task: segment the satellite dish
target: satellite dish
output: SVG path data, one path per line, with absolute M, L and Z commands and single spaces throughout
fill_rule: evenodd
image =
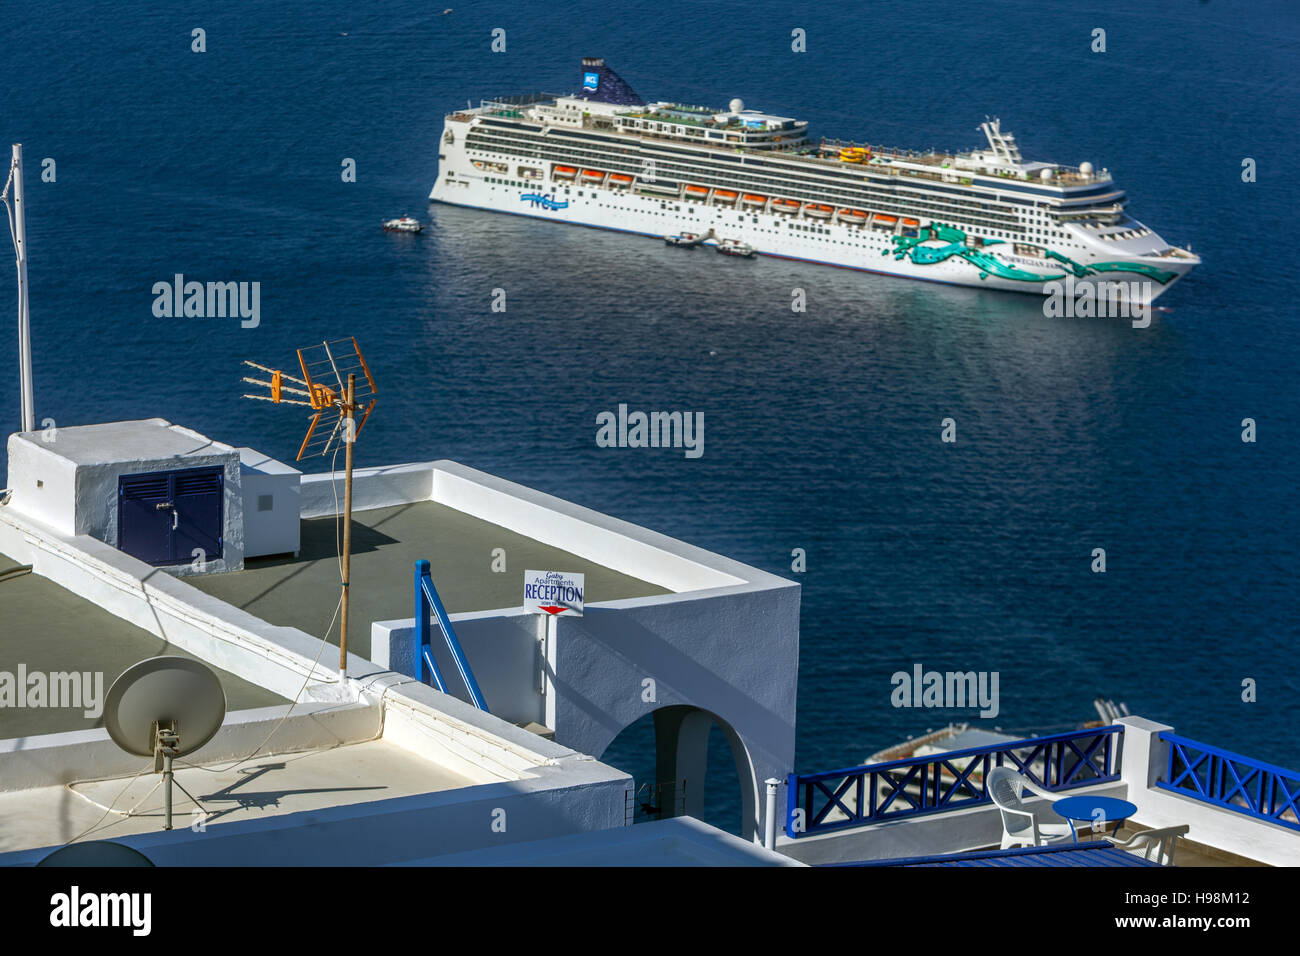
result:
M 116 679 L 106 695 L 103 717 L 105 728 L 116 744 L 128 753 L 155 758 L 154 772 L 164 773 L 166 829 L 172 829 L 172 759 L 194 752 L 208 742 L 222 726 L 226 708 L 225 695 L 215 671 L 198 660 L 174 656 L 160 656 L 141 661 L 131 666 Z
M 39 867 L 154 867 L 153 862 L 140 852 L 126 845 L 109 841 L 89 841 L 85 843 L 73 843 L 56 850 L 35 865 Z

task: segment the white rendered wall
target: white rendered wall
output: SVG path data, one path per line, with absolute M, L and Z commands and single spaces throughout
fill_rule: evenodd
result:
M 584 617 L 558 620 L 554 702 L 542 700 L 527 675 L 535 655 L 521 607 L 452 618 L 471 665 L 492 710 L 520 723 L 552 711 L 556 742 L 599 758 L 622 729 L 664 707 L 689 706 L 714 714 L 738 735 L 748 818 L 743 821 L 745 836 L 761 831 L 760 782 L 771 775 L 784 780 L 794 763 L 800 588 L 797 584 L 635 525 L 452 462 L 440 461 L 357 472 L 355 490 L 371 502 L 396 504 L 402 494 L 424 494 L 426 476 L 435 501 L 619 571 L 680 593 L 587 605 Z M 381 656 L 391 647 L 407 660 L 413 620 L 383 622 L 371 635 Z M 304 482 L 304 511 L 334 507 L 327 475 L 324 481 Z M 463 694 L 454 668 L 440 664 L 452 694 Z M 383 665 L 399 668 L 400 662 L 383 656 Z M 507 651 L 516 657 L 505 661 L 497 655 Z
M 240 448 L 242 507 L 244 518 L 244 558 L 284 554 L 299 554 L 301 541 L 300 490 L 301 472 L 249 448 Z M 271 510 L 260 510 L 262 496 L 270 496 L 272 504 Z
M 75 535 L 76 468 L 74 463 L 58 455 L 44 442 L 26 440 L 19 434 L 11 434 L 7 443 L 8 463 L 7 486 L 13 490 L 13 497 L 7 506 L 49 526 L 62 534 Z
M 513 724 L 545 723 L 544 698 L 540 690 L 541 663 L 538 638 L 538 617 L 519 608 L 499 611 L 471 612 L 450 615 L 455 632 L 490 711 Z M 373 622 L 371 630 L 371 659 L 375 664 L 402 674 L 415 675 L 417 671 L 414 619 Z M 434 658 L 452 695 L 464 700 L 463 684 L 437 624 L 432 622 L 431 645 Z

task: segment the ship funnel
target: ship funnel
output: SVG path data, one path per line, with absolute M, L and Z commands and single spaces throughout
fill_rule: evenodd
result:
M 581 89 L 576 95 L 581 99 L 618 105 L 635 106 L 644 106 L 645 102 L 630 85 L 605 64 L 604 58 L 584 57 L 582 61 L 583 75 Z

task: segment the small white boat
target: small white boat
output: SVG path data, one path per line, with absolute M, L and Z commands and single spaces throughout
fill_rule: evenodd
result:
M 424 227 L 422 223 L 415 219 L 407 216 L 403 216 L 399 218 L 387 221 L 382 224 L 384 231 L 394 232 L 415 233 L 421 232 Z
M 737 240 L 724 240 L 719 242 L 716 248 L 719 253 L 726 255 L 745 257 L 751 257 L 755 255 L 755 248 Z
M 687 232 L 674 235 L 665 235 L 664 239 L 666 243 L 673 246 L 693 248 L 702 241 L 702 237 L 698 234 Z

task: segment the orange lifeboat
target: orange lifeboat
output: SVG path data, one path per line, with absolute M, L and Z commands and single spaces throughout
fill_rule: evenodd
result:
M 919 221 L 915 219 L 905 218 L 903 221 L 903 226 L 907 228 L 915 228 L 919 226 Z
M 709 188 L 697 185 L 687 185 L 685 188 L 685 193 L 689 196 L 702 197 L 707 196 Z
M 787 213 L 794 213 L 798 211 L 800 207 L 800 202 L 790 199 L 778 199 L 773 201 L 773 209 L 778 212 Z
M 578 170 L 574 167 L 562 166 L 557 165 L 554 170 L 554 177 L 562 179 L 572 179 L 576 175 Z
M 848 208 L 839 209 L 838 215 L 841 220 L 847 223 L 854 224 L 860 224 L 866 221 L 867 215 L 864 211 Z
M 633 181 L 633 177 L 625 174 L 611 173 L 609 179 L 611 183 L 617 183 L 621 185 L 631 184 Z
M 824 204 L 808 203 L 804 208 L 805 214 L 819 218 L 828 218 L 832 215 L 833 211 L 832 207 Z
M 755 194 L 743 194 L 743 203 L 747 205 L 763 205 L 767 202 L 767 198 L 763 196 Z
M 599 182 L 604 180 L 606 173 L 602 171 L 589 169 L 587 170 L 583 170 L 582 175 L 583 179 L 592 182 Z
M 714 193 L 715 200 L 731 203 L 735 202 L 739 193 L 730 190 L 718 189 Z

